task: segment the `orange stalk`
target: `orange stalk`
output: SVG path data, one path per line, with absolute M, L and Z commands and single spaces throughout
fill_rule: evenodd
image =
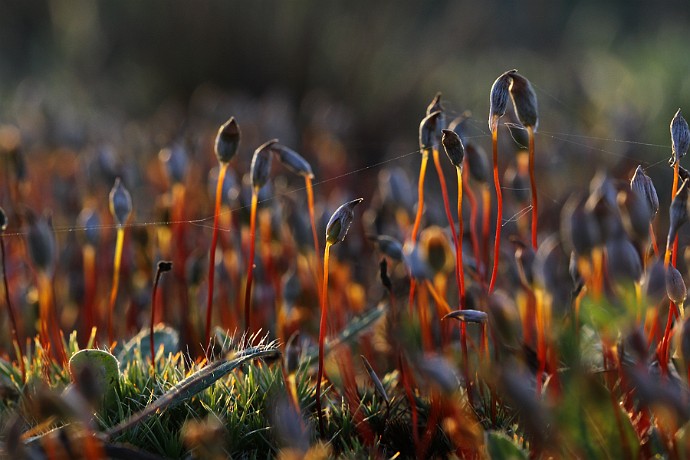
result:
M 464 227 L 462 212 L 462 205 L 463 193 L 462 189 L 463 185 L 462 177 L 462 173 L 460 169 L 456 169 L 457 181 L 457 195 L 458 193 L 457 202 L 458 226 L 457 264 L 460 268 L 459 272 L 460 278 L 459 288 L 460 290 L 460 305 L 461 309 L 465 309 L 465 284 L 464 273 L 463 250 L 462 241 L 463 243 Z
M 327 240 L 324 251 L 324 258 L 323 279 L 321 305 L 321 314 L 319 332 L 319 345 L 318 366 L 316 390 L 316 402 L 320 433 L 323 438 L 325 432 L 321 401 L 321 387 L 323 375 L 324 359 L 324 346 L 327 329 L 327 298 L 328 276 L 329 256 L 331 244 Z
M 256 213 L 258 201 L 258 189 L 256 188 L 252 192 L 252 197 L 250 213 L 250 248 L 247 278 L 244 301 L 245 331 L 246 338 L 248 338 L 251 331 L 251 296 L 253 280 L 255 249 L 256 225 Z
M 497 273 L 500 250 L 500 242 L 502 223 L 502 210 L 503 208 L 501 188 L 499 180 L 498 163 L 498 146 L 497 129 L 492 129 L 493 170 L 494 185 L 497 197 L 497 213 L 495 237 L 494 248 L 494 255 L 492 272 L 489 287 L 489 293 L 492 293 L 494 289 Z
M 83 332 L 84 340 L 88 340 L 88 338 L 94 325 L 95 290 L 96 286 L 95 248 L 90 244 L 86 244 L 83 249 L 83 264 L 84 284 L 85 288 L 84 293 L 84 315 Z
M 410 238 L 413 245 L 416 243 L 424 205 L 424 183 L 428 160 L 428 149 L 422 149 L 422 160 L 420 166 L 420 171 L 418 185 L 418 201 L 416 217 L 414 223 L 412 232 Z M 416 287 L 416 280 L 412 277 L 410 281 L 409 300 L 409 306 L 410 310 L 412 312 Z
M 206 322 L 205 335 L 205 344 L 209 345 L 211 323 L 214 285 L 215 271 L 215 257 L 218 235 L 218 222 L 222 200 L 222 189 L 229 163 L 221 163 L 217 180 L 216 197 L 213 230 L 209 259 L 208 289 L 207 300 Z
M 485 283 L 486 283 L 485 276 L 480 275 L 483 274 L 481 256 L 479 246 L 479 240 L 477 234 L 477 201 L 474 193 L 469 185 L 469 180 L 465 180 L 462 185 L 468 199 L 470 207 L 470 235 L 474 256 L 476 268 L 477 272 L 480 274 L 479 278 L 483 288 L 486 288 Z
M 457 285 L 459 290 L 463 290 L 464 286 L 461 286 L 465 283 L 461 280 L 461 273 L 462 269 L 461 260 L 461 248 L 451 212 L 450 208 L 446 182 L 444 177 L 439 158 L 439 153 L 438 148 L 434 147 L 433 152 L 433 158 L 438 175 L 441 188 L 445 211 L 451 231 L 455 248 L 456 262 L 455 273 Z M 461 216 L 459 216 L 459 220 L 461 220 Z
M 489 188 L 487 184 L 482 184 L 481 194 L 482 196 L 482 208 L 483 212 L 482 217 L 482 239 L 483 245 L 482 249 L 483 265 L 485 268 L 485 277 L 489 276 L 487 272 L 489 265 L 489 241 L 491 214 L 491 196 Z
M 314 199 L 312 180 L 311 176 L 305 175 L 305 182 L 308 204 L 308 208 L 312 230 L 312 234 L 314 246 L 315 253 L 315 257 L 318 265 L 318 256 L 320 252 L 315 220 Z M 319 267 L 317 265 L 317 273 Z
M 48 274 L 41 272 L 38 275 L 39 300 L 39 304 L 41 327 L 41 333 L 43 344 L 46 350 L 50 349 L 51 339 L 52 334 L 52 341 L 55 345 L 54 355 L 59 359 L 63 365 L 66 365 L 68 360 L 62 339 L 55 311 L 52 282 Z M 49 331 L 48 322 L 50 322 L 52 331 Z
M 412 244 L 416 243 L 420 224 L 424 205 L 424 183 L 428 160 L 428 150 L 424 149 L 422 152 L 422 159 L 420 167 L 420 171 L 418 185 L 418 203 L 416 216 L 413 227 L 411 238 Z
M 679 161 L 675 161 L 674 166 L 674 173 L 672 189 L 671 200 L 672 202 L 678 190 L 679 176 Z M 668 267 L 671 257 L 671 248 L 667 245 L 664 258 L 664 266 Z M 676 255 L 678 242 L 678 238 L 677 234 L 673 244 L 673 253 L 675 259 Z M 675 267 L 675 261 L 674 264 Z
M 108 336 L 109 344 L 111 347 L 114 341 L 113 326 L 113 313 L 118 293 L 122 254 L 124 241 L 124 227 L 120 225 L 117 228 L 117 235 L 113 267 L 113 277 L 109 301 L 108 320 Z

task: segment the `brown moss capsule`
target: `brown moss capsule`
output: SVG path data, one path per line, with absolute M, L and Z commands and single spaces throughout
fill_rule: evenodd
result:
M 449 313 L 442 318 L 444 320 L 448 318 L 452 318 L 463 322 L 474 323 L 480 324 L 488 321 L 488 317 L 487 313 L 480 311 L 479 310 L 467 310 L 459 310 Z
M 56 261 L 56 243 L 52 225 L 47 217 L 36 217 L 30 213 L 27 215 L 28 229 L 26 233 L 28 253 L 31 261 L 36 270 L 44 272 L 50 276 L 54 269 Z
M 666 293 L 670 300 L 679 305 L 683 304 L 687 295 L 687 289 L 681 273 L 676 268 L 671 265 L 669 265 L 666 270 L 665 279 Z
M 536 94 L 528 80 L 522 76 L 516 73 L 511 73 L 511 83 L 509 87 L 510 96 L 513 102 L 514 110 L 516 115 L 523 126 L 532 128 L 536 131 L 538 124 L 538 111 Z
M 387 393 L 381 381 L 371 365 L 366 358 L 362 355 L 360 355 L 367 372 L 369 375 L 375 387 L 376 391 L 383 400 L 388 404 L 389 400 Z
M 403 249 L 403 259 L 410 272 L 410 274 L 414 279 L 421 280 L 430 279 L 433 275 L 432 271 L 428 265 L 427 262 L 421 253 L 420 246 L 416 245 L 406 244 Z
M 271 147 L 271 151 L 276 154 L 279 161 L 288 169 L 294 173 L 306 177 L 313 178 L 314 176 L 311 166 L 303 157 L 293 150 L 287 147 L 277 143 L 274 143 Z
M 475 180 L 481 183 L 487 183 L 489 179 L 489 166 L 486 154 L 482 147 L 472 142 L 469 141 L 465 143 L 465 156 L 471 177 Z
M 188 164 L 188 158 L 184 147 L 180 144 L 176 144 L 169 147 L 164 148 L 160 151 L 158 156 L 160 161 L 165 165 L 170 180 L 174 183 L 183 183 L 186 175 Z
M 441 391 L 446 394 L 451 394 L 460 388 L 461 382 L 461 378 L 458 374 L 453 366 L 443 357 L 435 354 L 428 354 L 421 357 L 416 363 L 418 370 L 427 381 L 435 385 Z
M 561 210 L 560 229 L 561 237 L 569 250 L 573 250 L 579 255 L 587 255 L 596 246 L 602 243 L 602 237 L 600 229 L 595 220 L 592 214 L 585 209 L 586 197 L 581 195 L 573 194 L 568 199 Z
M 78 225 L 83 229 L 86 243 L 94 247 L 98 246 L 100 238 L 100 229 L 101 225 L 98 213 L 93 208 L 84 208 L 80 213 L 77 218 Z
M 167 272 L 171 270 L 173 265 L 171 261 L 166 261 L 162 260 L 157 263 L 157 271 L 161 273 Z
M 633 241 L 642 242 L 646 241 L 649 235 L 649 226 L 652 220 L 652 214 L 648 204 L 641 196 L 632 190 L 625 188 L 618 193 L 617 200 L 625 230 Z
M 437 118 L 435 126 L 435 139 L 434 143 L 440 143 L 441 137 L 441 133 L 442 129 L 446 128 L 446 119 L 445 112 L 443 106 L 441 102 L 442 96 L 441 92 L 438 92 L 432 100 L 428 106 L 426 110 L 426 116 L 430 115 L 435 112 L 440 112 Z
M 629 281 L 638 282 L 642 276 L 642 266 L 639 255 L 633 244 L 622 234 L 617 238 L 612 238 L 606 245 L 607 259 L 607 269 L 610 277 L 618 281 Z
M 465 149 L 460 137 L 456 132 L 448 129 L 442 129 L 442 143 L 445 151 L 452 164 L 462 172 L 465 152 Z
M 326 240 L 328 244 L 333 245 L 343 241 L 349 229 L 354 218 L 354 208 L 363 201 L 363 198 L 358 198 L 341 205 L 332 215 L 327 225 L 326 232 Z
M 387 235 L 379 235 L 372 238 L 376 243 L 380 251 L 384 254 L 392 259 L 397 261 L 401 261 L 403 257 L 402 245 L 399 241 L 392 237 Z
M 214 150 L 218 161 L 222 163 L 228 163 L 236 155 L 239 145 L 241 137 L 241 133 L 238 125 L 234 117 L 232 117 L 219 128 L 215 141 Z
M 690 129 L 686 120 L 682 117 L 680 108 L 679 108 L 673 118 L 670 125 L 670 129 L 672 144 L 672 156 L 669 163 L 672 166 L 683 157 L 687 154 L 688 149 L 690 146 Z
M 656 190 L 650 177 L 646 175 L 641 166 L 638 166 L 635 171 L 630 183 L 631 189 L 637 193 L 648 205 L 652 214 L 652 218 L 657 214 L 659 207 L 659 199 Z
M 666 297 L 666 270 L 663 261 L 657 259 L 646 271 L 643 283 L 645 296 L 650 304 L 656 305 Z
M 471 111 L 467 110 L 451 121 L 448 125 L 448 129 L 458 134 L 463 143 L 467 140 L 468 121 L 470 120 L 471 116 Z
M 436 134 L 440 116 L 443 112 L 437 111 L 428 115 L 420 122 L 419 129 L 419 144 L 421 150 L 430 150 L 436 145 L 438 140 Z
M 277 139 L 273 139 L 268 141 L 257 148 L 254 153 L 251 161 L 250 174 L 252 187 L 257 191 L 263 187 L 268 181 L 270 173 L 272 158 L 271 148 L 277 141 Z
M 127 189 L 124 186 L 120 178 L 116 178 L 115 183 L 109 195 L 109 203 L 110 211 L 114 218 L 118 226 L 123 226 L 127 221 L 132 210 L 132 201 L 131 196 Z
M 512 77 L 517 71 L 514 69 L 501 74 L 494 82 L 490 91 L 490 110 L 488 122 L 489 127 L 492 132 L 496 130 L 498 125 L 498 120 L 506 113 L 507 103 L 509 96 L 509 88 Z

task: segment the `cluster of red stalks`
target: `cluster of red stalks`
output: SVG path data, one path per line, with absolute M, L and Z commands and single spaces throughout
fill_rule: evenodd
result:
M 500 75 L 490 89 L 489 107 L 494 195 L 490 191 L 487 155 L 467 131 L 467 114 L 448 123 L 439 93 L 429 105 L 419 127 L 420 164 L 416 213 L 391 185 L 369 199 L 368 217 L 353 238 L 367 234 L 377 249 L 378 276 L 386 291 L 380 299 L 388 308 L 385 352 L 376 353 L 368 335 L 361 340 L 364 369 L 389 410 L 390 400 L 376 372 L 397 370 L 400 387 L 409 407 L 414 454 L 420 458 L 428 454 L 439 429 L 447 435 L 459 456 L 472 457 L 483 453 L 482 426 L 498 426 L 502 406 L 546 411 L 562 398 L 560 332 L 573 329 L 579 341 L 582 311 L 601 305 L 633 306 L 635 322 L 615 331 L 599 331 L 605 384 L 619 421 L 630 416 L 642 445 L 653 416 L 651 406 L 636 402 L 635 386 L 654 387 L 649 366 L 655 362 L 662 379 L 673 380 L 672 337 L 676 326 L 684 372 L 690 380 L 690 323 L 681 321 L 686 291 L 679 265 L 679 230 L 687 220 L 689 175 L 680 163 L 690 144 L 689 128 L 678 111 L 671 124 L 673 181 L 669 232 L 664 254 L 659 251 L 654 234 L 659 203 L 653 183 L 640 167 L 628 178 L 595 177 L 587 193 L 573 194 L 561 209 L 559 233 L 540 232 L 537 182 L 535 172 L 535 135 L 538 124 L 537 98 L 529 81 L 513 69 Z M 329 380 L 325 346 L 327 337 L 342 330 L 349 320 L 365 308 L 365 277 L 376 279 L 371 270 L 356 275 L 347 267 L 372 248 L 357 253 L 344 241 L 362 198 L 348 201 L 334 211 L 320 231 L 317 216 L 334 207 L 325 200 L 315 202 L 312 167 L 303 156 L 273 138 L 254 150 L 244 190 L 238 183 L 241 132 L 237 120 L 231 118 L 217 130 L 212 149 L 218 162 L 211 231 L 198 224 L 205 200 L 195 190 L 185 146 L 173 143 L 161 151 L 153 181 L 162 190 L 158 206 L 166 218 L 151 226 L 131 224 L 138 205 L 119 176 L 113 182 L 106 214 L 96 198 L 103 188 L 91 187 L 78 221 L 81 252 L 77 321 L 71 320 L 83 343 L 95 327 L 99 344 L 114 348 L 118 341 L 142 327 L 150 327 L 151 362 L 155 362 L 154 323 L 165 322 L 180 327 L 184 344 L 201 349 L 213 344 L 213 325 L 249 335 L 263 329 L 285 343 L 296 331 L 310 331 L 318 347 L 315 412 L 321 437 L 329 434 L 323 380 Z M 58 362 L 67 362 L 62 328 L 68 323 L 65 289 L 56 290 L 54 279 L 65 280 L 51 219 L 28 211 L 32 201 L 16 131 L 4 130 L 0 145 L 14 169 L 3 201 L 12 213 L 2 212 L 2 254 L 5 300 L 15 357 L 25 376 L 25 339 L 37 331 L 41 348 Z M 499 152 L 503 119 L 510 104 L 527 142 L 518 148 L 514 183 L 529 184 L 530 225 L 524 225 L 525 215 L 507 237 L 501 234 L 505 223 Z M 347 401 L 363 441 L 373 447 L 381 435 L 356 410 L 360 400 L 350 349 L 338 350 L 342 389 L 330 387 Z M 274 160 L 304 180 L 306 207 L 294 193 L 291 201 L 261 198 L 266 189 L 273 199 Z M 435 167 L 446 222 L 435 222 L 425 210 L 426 172 L 430 155 Z M 551 451 L 549 430 L 529 429 L 530 416 L 525 416 L 524 440 L 534 453 Z M 25 279 L 35 278 L 38 294 L 38 314 L 20 288 L 32 284 Z M 620 333 L 633 344 L 633 365 L 625 364 Z M 285 376 L 293 405 L 298 405 L 293 367 Z M 429 411 L 422 417 L 417 406 L 422 390 L 429 399 Z M 144 289 L 150 289 L 149 306 L 135 300 Z M 344 248 L 333 265 L 329 260 L 335 244 Z M 661 430 L 670 452 L 674 452 L 672 433 Z M 416 325 L 415 332 L 400 333 L 405 323 Z M 22 260 L 30 260 L 30 273 L 19 270 Z M 447 181 L 447 174 L 455 177 L 454 191 Z M 406 296 L 408 309 L 399 305 Z

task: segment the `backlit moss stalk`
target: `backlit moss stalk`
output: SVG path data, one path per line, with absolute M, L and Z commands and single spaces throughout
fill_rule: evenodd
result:
M 493 264 L 489 286 L 489 293 L 493 292 L 496 280 L 500 253 L 500 244 L 502 224 L 502 214 L 503 206 L 498 167 L 498 123 L 500 118 L 505 114 L 507 105 L 511 75 L 516 71 L 512 70 L 504 73 L 497 78 L 493 84 L 490 93 L 490 108 L 488 124 L 491 132 L 492 140 L 493 178 L 496 195 L 497 205 L 497 214 L 495 231 Z M 483 211 L 488 214 L 488 208 Z
M 324 250 L 323 275 L 321 306 L 321 314 L 319 330 L 319 343 L 318 364 L 316 388 L 316 404 L 320 433 L 322 437 L 325 435 L 325 428 L 322 409 L 321 398 L 321 388 L 323 376 L 324 360 L 324 350 L 325 338 L 327 333 L 328 291 L 329 256 L 331 246 L 343 241 L 351 225 L 354 215 L 354 207 L 364 200 L 360 198 L 351 201 L 340 206 L 331 217 L 327 225 L 326 234 L 326 244 Z
M 130 194 L 124 186 L 119 178 L 117 178 L 109 196 L 109 206 L 117 227 L 116 243 L 113 264 L 113 276 L 110 294 L 108 312 L 108 336 L 109 346 L 113 346 L 114 340 L 114 330 L 113 317 L 119 286 L 122 256 L 125 234 L 125 226 L 130 216 L 132 209 L 132 200 Z
M 219 171 L 218 175 L 215 200 L 213 232 L 209 256 L 208 285 L 207 300 L 205 335 L 204 344 L 209 345 L 210 336 L 215 276 L 215 257 L 218 235 L 218 223 L 221 209 L 223 185 L 229 164 L 231 160 L 236 154 L 240 143 L 241 135 L 238 124 L 233 116 L 219 128 L 215 141 L 214 148 L 215 154 L 219 162 Z
M 251 299 L 254 269 L 256 230 L 256 217 L 258 202 L 258 195 L 260 190 L 268 181 L 271 166 L 272 154 L 270 147 L 278 141 L 271 140 L 258 147 L 255 151 L 252 159 L 250 172 L 252 189 L 252 194 L 250 212 L 250 245 L 244 301 L 245 338 L 248 338 L 251 333 Z

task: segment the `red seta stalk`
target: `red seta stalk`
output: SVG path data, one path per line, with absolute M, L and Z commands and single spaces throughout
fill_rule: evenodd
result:
M 489 287 L 489 293 L 493 292 L 495 285 L 499 260 L 500 250 L 500 243 L 502 223 L 502 212 L 503 208 L 501 187 L 500 185 L 498 167 L 498 144 L 497 129 L 492 129 L 493 171 L 494 184 L 497 197 L 497 212 L 494 250 L 493 267 Z

